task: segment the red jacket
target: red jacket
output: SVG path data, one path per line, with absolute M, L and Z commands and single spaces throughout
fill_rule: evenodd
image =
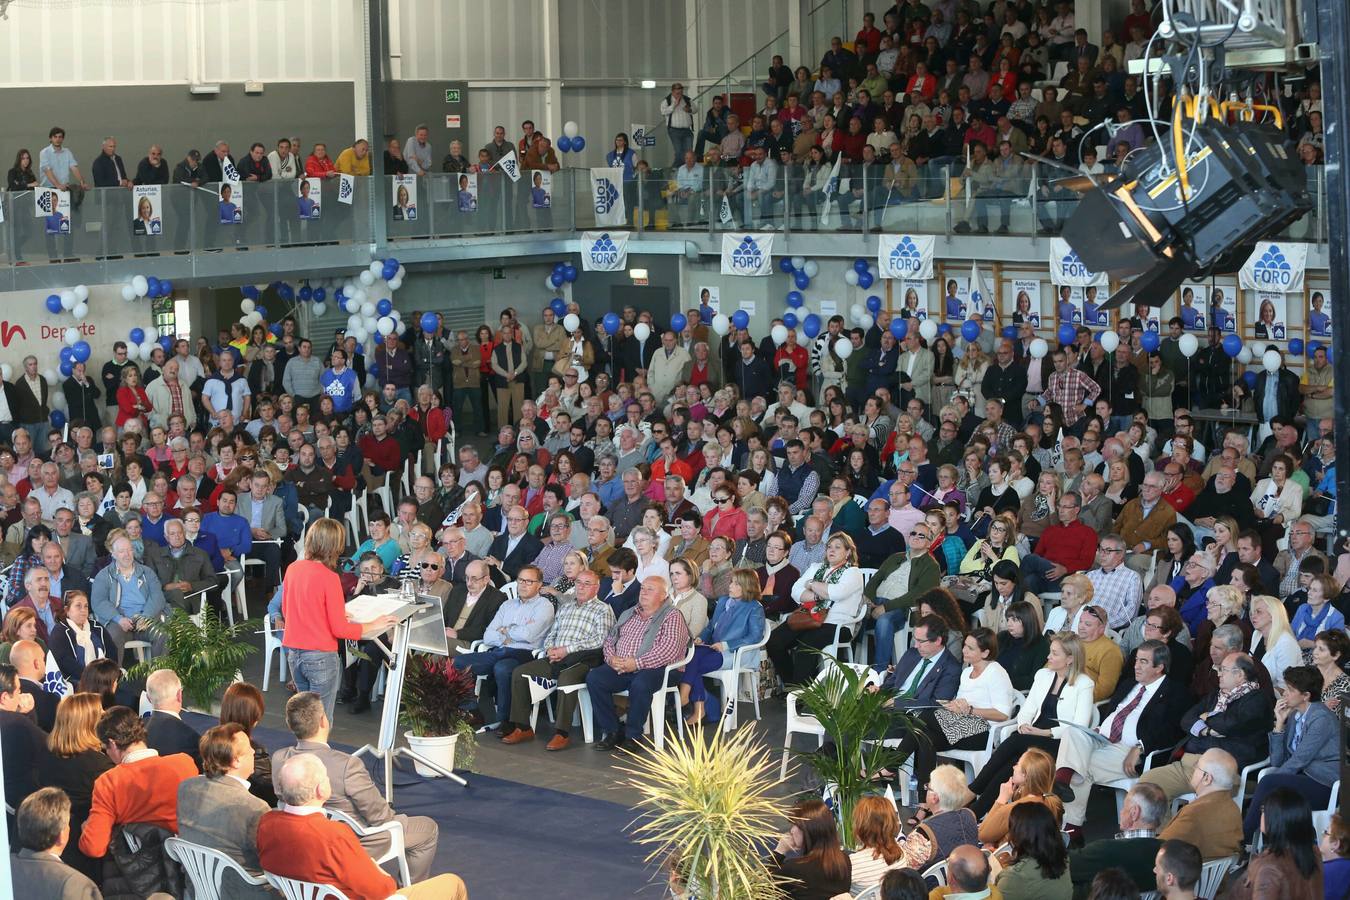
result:
M 1082 572 L 1091 569 L 1095 560 L 1098 538 L 1096 532 L 1081 521 L 1076 521 L 1068 525 L 1056 524 L 1048 527 L 1042 534 L 1035 547 L 1035 553 L 1050 562 L 1064 566 L 1070 572 Z
M 427 421 L 423 429 L 423 434 L 426 440 L 435 443 L 440 441 L 448 432 L 447 417 L 447 410 L 433 405 L 427 412 Z M 415 405 L 408 411 L 408 417 L 412 420 L 421 423 L 421 408 Z
M 264 870 L 283 877 L 336 887 L 351 900 L 385 900 L 397 891 L 396 881 L 377 866 L 363 848 L 350 827 L 328 819 L 322 812 L 300 815 L 281 810 L 270 810 L 262 815 L 257 824 L 257 844 L 260 864 Z
M 286 624 L 283 645 L 290 649 L 336 652 L 339 639 L 358 640 L 363 629 L 360 624 L 346 621 L 345 597 L 338 574 L 317 561 L 302 559 L 291 564 L 283 583 L 282 614 Z
M 844 163 L 860 163 L 863 158 L 863 149 L 866 145 L 867 134 L 861 132 L 854 134 L 836 130 L 835 146 L 845 157 Z
M 308 177 L 325 177 L 337 171 L 331 157 L 326 156 L 321 160 L 312 154 L 307 159 L 305 165 L 305 172 Z
M 134 388 L 123 386 L 118 389 L 116 396 L 118 411 L 116 418 L 116 427 L 120 429 L 129 419 L 138 419 L 145 421 L 145 411 L 151 407 L 144 387 L 138 386 Z
M 785 344 L 776 351 L 773 361 L 775 373 L 785 360 L 792 363 L 794 370 L 795 385 L 800 389 L 806 389 L 808 372 L 808 357 L 806 349 L 799 344 L 791 348 Z
M 879 54 L 882 32 L 875 27 L 860 29 L 855 38 L 855 52 L 858 56 Z

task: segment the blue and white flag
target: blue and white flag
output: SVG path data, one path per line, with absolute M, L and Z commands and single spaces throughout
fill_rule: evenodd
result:
M 539 675 L 528 676 L 527 684 L 530 694 L 531 703 L 536 704 L 548 697 L 557 687 L 558 681 Z
M 592 231 L 582 233 L 582 247 L 581 254 L 584 271 L 621 271 L 626 269 L 628 234 L 622 232 Z
M 830 175 L 822 192 L 825 196 L 820 218 L 821 227 L 830 227 L 834 198 L 838 193 L 842 158 L 843 154 L 837 154 Z
M 766 233 L 734 233 L 722 235 L 721 273 L 725 275 L 756 276 L 770 276 L 773 270 L 772 258 L 774 235 L 771 231 Z
M 58 696 L 64 696 L 70 693 L 70 685 L 65 679 L 58 666 L 52 653 L 48 651 L 46 657 L 46 665 L 44 677 L 42 683 L 44 690 Z
M 725 225 L 730 225 L 733 221 L 733 214 L 730 202 L 728 197 L 724 195 L 721 200 L 719 211 L 719 223 Z
M 596 225 L 602 227 L 619 227 L 626 225 L 626 213 L 622 187 L 622 170 L 609 167 L 596 167 L 590 169 L 590 186 Z
M 1266 241 L 1257 243 L 1254 250 L 1242 267 L 1239 274 L 1240 286 L 1244 289 L 1275 293 L 1302 293 L 1307 259 L 1308 244 Z
M 340 174 L 337 195 L 338 202 L 348 205 L 352 205 L 354 196 L 355 180 L 354 176 L 346 174 Z
M 994 309 L 993 298 L 981 276 L 977 265 L 973 260 L 969 284 L 971 308 L 980 311 L 982 320 L 991 323 L 994 319 Z
M 915 280 L 931 279 L 933 275 L 933 263 L 935 248 L 935 237 L 922 235 L 899 235 L 883 234 L 879 236 L 878 253 L 878 273 L 881 278 Z
M 1055 236 L 1050 242 L 1049 265 L 1052 283 L 1058 286 L 1085 287 L 1094 286 L 1101 288 L 1109 286 L 1107 273 L 1103 272 L 1094 272 L 1088 269 L 1077 253 L 1065 239 Z
M 236 167 L 231 157 L 227 156 L 221 161 L 222 177 L 221 182 L 236 182 L 242 180 Z
M 509 176 L 513 182 L 518 182 L 520 178 L 520 165 L 514 148 L 510 148 L 493 166 L 499 168 Z
M 653 129 L 647 126 L 635 123 L 630 125 L 630 131 L 631 145 L 635 150 L 639 150 L 643 148 L 655 146 L 656 142 L 656 137 Z

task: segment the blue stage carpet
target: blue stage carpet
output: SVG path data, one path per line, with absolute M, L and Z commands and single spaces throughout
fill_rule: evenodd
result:
M 602 900 L 635 897 L 663 898 L 666 885 L 659 879 L 653 883 L 654 868 L 643 863 L 645 853 L 627 837 L 634 812 L 622 805 L 466 772 L 467 789 L 444 779 L 424 780 L 402 762 L 395 776 L 395 809 L 404 814 L 429 816 L 439 824 L 440 834 L 434 873 L 453 872 L 465 880 L 471 900 L 516 900 L 527 895 Z M 261 727 L 255 730 L 254 737 L 270 751 L 295 743 L 292 734 Z M 183 717 L 201 731 L 216 721 L 187 712 Z M 355 748 L 333 745 L 349 752 Z

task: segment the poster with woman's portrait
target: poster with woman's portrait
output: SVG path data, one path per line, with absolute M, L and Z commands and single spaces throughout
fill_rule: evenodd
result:
M 1108 327 L 1110 322 L 1110 315 L 1108 310 L 1101 308 L 1105 298 L 1099 296 L 1099 288 L 1093 284 L 1084 288 L 1077 288 L 1073 290 L 1082 292 L 1082 324 L 1091 327 Z
M 1147 331 L 1160 334 L 1160 309 L 1145 303 L 1135 303 L 1133 314 L 1130 318 L 1132 328 L 1137 327 L 1142 331 Z
M 397 175 L 392 177 L 392 212 L 394 221 L 415 221 L 417 217 L 417 175 Z
M 478 194 L 477 175 L 470 173 L 461 173 L 458 177 L 457 192 L 456 197 L 458 210 L 462 213 L 469 213 L 476 212 L 478 205 Z
M 132 226 L 133 234 L 139 236 L 158 236 L 163 232 L 162 214 L 161 185 L 134 185 L 131 197 L 133 215 Z
M 911 318 L 923 320 L 928 318 L 928 282 L 921 280 L 900 280 L 900 287 L 902 294 L 900 313 L 902 318 Z
M 70 217 L 71 211 L 70 191 L 64 191 L 53 188 L 38 188 L 34 189 L 35 217 L 44 219 L 44 232 L 49 235 L 60 234 L 67 235 L 71 233 Z
M 1061 285 L 1057 287 L 1056 308 L 1056 319 L 1059 324 L 1067 324 L 1078 325 L 1082 324 L 1082 288 L 1065 285 Z
M 1282 341 L 1286 339 L 1287 332 L 1286 323 L 1286 295 L 1282 293 L 1253 292 L 1253 320 L 1255 324 L 1255 338 L 1260 339 Z
M 968 307 L 968 278 L 950 278 L 945 281 L 945 287 L 942 305 L 945 320 L 950 321 L 961 321 L 966 318 Z
M 218 191 L 218 220 L 220 225 L 229 225 L 242 224 L 243 218 L 243 196 L 242 183 L 238 181 L 226 181 L 220 183 Z
M 1328 337 L 1332 335 L 1332 326 L 1330 292 L 1323 289 L 1318 289 L 1311 292 L 1308 315 L 1309 335 L 1319 337 Z
M 296 179 L 297 201 L 297 214 L 300 219 L 319 219 L 321 214 L 321 185 L 323 181 L 319 178 L 312 177 Z
M 1011 282 L 1014 299 L 1012 318 L 1012 324 L 1017 325 L 1028 323 L 1035 329 L 1039 329 L 1041 322 L 1040 304 L 1042 287 L 1040 280 L 1028 279 L 1015 279 Z
M 530 173 L 530 190 L 531 206 L 535 209 L 551 209 L 551 173 L 541 170 L 535 170 Z
M 1182 285 L 1180 292 L 1179 316 L 1184 330 L 1193 331 L 1207 331 L 1209 319 L 1206 313 L 1209 302 L 1209 285 L 1204 283 L 1193 283 L 1187 282 Z
M 1237 289 L 1235 283 L 1231 282 L 1225 284 L 1214 284 L 1211 289 L 1208 302 L 1209 316 L 1209 325 L 1220 329 L 1224 333 L 1236 333 L 1237 327 Z
M 698 305 L 700 309 L 706 307 L 711 310 L 714 315 L 720 313 L 720 298 L 719 287 L 715 286 L 701 286 L 699 290 Z

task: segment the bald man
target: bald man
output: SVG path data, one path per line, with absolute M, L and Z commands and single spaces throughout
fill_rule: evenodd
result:
M 12 647 L 10 653 L 10 663 L 16 670 L 22 685 L 23 692 L 32 696 L 34 703 L 34 714 L 38 725 L 44 732 L 50 732 L 53 727 L 57 708 L 61 697 L 45 690 L 43 683 L 45 668 L 46 651 L 35 641 L 18 641 Z

